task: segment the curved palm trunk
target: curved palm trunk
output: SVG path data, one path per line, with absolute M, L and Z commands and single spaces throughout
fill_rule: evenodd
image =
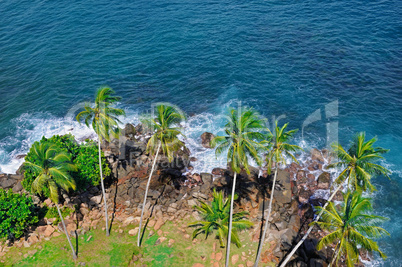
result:
M 339 251 L 334 251 L 333 259 L 332 260 L 329 266 L 330 267 L 332 267 L 336 260 L 337 256 L 338 257 L 337 253 L 338 255 L 340 251 L 340 248 Z
M 300 246 L 306 239 L 307 237 L 310 233 L 315 225 L 316 224 L 312 224 L 306 233 L 303 237 L 297 244 L 283 262 L 280 266 L 280 267 L 284 267 L 290 259 Z M 317 222 L 320 218 L 323 212 L 328 204 L 333 198 L 340 189 L 341 187 L 341 185 L 338 186 L 338 187 L 332 194 L 327 201 L 318 215 L 314 221 L 315 222 Z
M 272 203 L 274 195 L 274 192 L 276 181 L 278 169 L 277 167 L 275 171 L 274 179 L 271 191 L 271 195 L 269 205 L 268 212 L 266 216 L 265 224 L 263 233 L 257 255 L 254 267 L 258 267 L 258 265 L 260 258 L 263 245 L 265 241 L 265 238 L 269 223 L 270 216 L 272 208 Z
M 231 202 L 230 211 L 229 224 L 228 235 L 228 239 L 226 255 L 226 261 L 225 266 L 227 267 L 229 266 L 230 256 L 231 235 L 232 229 L 232 224 L 233 210 L 233 206 L 235 193 L 235 189 L 237 174 L 235 171 L 234 176 L 232 189 Z
M 72 244 L 68 233 L 66 227 L 63 217 L 61 213 L 58 205 L 56 203 L 56 205 L 58 212 L 59 215 L 61 219 L 64 230 L 65 233 L 71 248 L 73 256 L 73 259 L 76 260 L 77 258 L 77 256 L 75 252 L 74 248 Z
M 104 202 L 105 215 L 106 227 L 106 236 L 109 236 L 108 219 L 107 203 L 105 191 L 103 179 L 102 167 L 101 156 L 101 155 L 100 136 L 98 134 L 98 141 L 99 159 L 99 164 L 101 179 L 101 183 L 102 191 Z
M 141 233 L 141 229 L 143 220 L 143 216 L 145 208 L 148 191 L 151 179 L 157 160 L 158 154 L 160 149 L 161 143 L 159 143 L 155 157 L 150 174 L 147 182 L 146 189 L 144 197 L 144 199 L 142 207 L 140 222 L 139 227 L 137 243 L 137 246 L 140 246 Z

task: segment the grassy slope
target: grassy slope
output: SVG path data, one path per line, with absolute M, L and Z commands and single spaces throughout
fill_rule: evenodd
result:
M 107 238 L 101 229 L 92 230 L 77 239 L 73 238 L 74 247 L 78 244 L 78 259 L 75 263 L 72 258 L 68 243 L 64 235 L 57 237 L 52 237 L 49 241 L 44 240 L 28 248 L 11 248 L 9 252 L 2 258 L 5 262 L 5 266 L 78 266 L 80 262 L 85 262 L 87 266 L 193 266 L 194 263 L 201 263 L 207 266 L 211 266 L 216 260 L 211 258 L 214 253 L 222 253 L 222 258 L 219 262 L 219 266 L 224 266 L 225 248 L 220 248 L 217 240 L 210 235 L 206 241 L 204 236 L 199 236 L 193 241 L 189 238 L 184 238 L 185 234 L 191 235 L 193 229 L 188 227 L 186 224 L 192 220 L 183 220 L 175 223 L 171 222 L 167 222 L 161 229 L 149 237 L 149 231 L 154 229 L 149 227 L 144 238 L 142 248 L 136 247 L 136 236 L 132 236 L 128 235 L 128 231 L 136 227 L 136 225 L 131 225 L 125 228 L 121 228 L 114 223 L 110 238 Z M 235 266 L 242 264 L 246 267 L 246 261 L 254 261 L 256 251 L 258 243 L 251 241 L 251 237 L 248 231 L 244 231 L 239 235 L 242 241 L 242 247 L 238 248 L 233 244 L 231 247 L 231 255 L 239 254 L 239 260 Z M 156 240 L 160 237 L 158 233 L 167 238 L 161 244 L 155 245 Z M 137 255 L 138 260 L 130 265 L 133 255 Z M 173 246 L 169 247 L 168 243 L 170 239 L 174 240 Z M 247 259 L 242 260 L 242 252 L 245 253 Z M 122 229 L 124 232 L 120 234 L 115 229 Z M 87 240 L 89 236 L 93 237 L 88 241 Z M 213 249 L 215 243 L 215 252 Z

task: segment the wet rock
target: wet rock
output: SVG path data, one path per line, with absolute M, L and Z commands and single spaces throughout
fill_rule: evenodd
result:
M 129 124 L 129 123 L 125 125 L 124 131 L 124 135 L 128 138 L 132 139 L 136 135 L 136 131 L 135 127 L 131 124 Z
M 211 133 L 207 132 L 204 132 L 201 136 L 201 143 L 204 148 L 211 148 L 211 145 L 210 144 L 212 140 L 215 136 Z
M 212 170 L 212 174 L 218 176 L 224 176 L 226 170 L 222 168 L 215 168 Z
M 319 152 L 319 150 L 315 148 L 310 151 L 311 157 L 313 161 L 317 160 L 318 161 L 321 163 L 324 163 L 325 162 L 324 157 L 321 152 L 320 150 Z
M 324 172 L 318 177 L 317 181 L 317 185 L 318 189 L 329 189 L 330 185 L 330 174 L 328 172 Z
M 317 161 L 313 161 L 313 163 L 312 161 L 308 167 L 308 170 L 311 171 L 315 171 L 320 169 L 320 165 Z
M 299 195 L 298 199 L 300 203 L 306 203 L 308 202 L 310 197 L 311 197 L 312 193 L 311 191 L 303 189 L 301 189 L 299 193 Z

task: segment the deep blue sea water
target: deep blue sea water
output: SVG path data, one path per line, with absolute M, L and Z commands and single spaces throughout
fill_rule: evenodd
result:
M 281 122 L 290 121 L 290 127 L 301 129 L 307 117 L 316 111 L 322 117 L 304 128 L 303 135 L 304 145 L 322 147 L 326 145 L 327 123 L 338 124 L 338 138 L 345 146 L 355 132 L 366 131 L 369 137 L 378 136 L 378 144 L 392 150 L 386 157 L 386 164 L 393 172 L 391 181 L 383 177 L 373 180 L 379 190 L 374 196 L 376 213 L 392 218 L 383 226 L 393 235 L 378 242 L 390 258 L 384 262 L 375 262 L 376 266 L 402 266 L 401 246 L 402 234 L 401 221 L 402 159 L 402 1 L 245 1 L 226 0 L 130 1 L 46 1 L 42 0 L 22 1 L 2 0 L 0 7 L 0 172 L 14 172 L 21 162 L 14 157 L 26 152 L 30 145 L 41 136 L 71 132 L 79 137 L 88 136 L 91 132 L 73 121 L 72 115 L 81 101 L 92 99 L 96 88 L 102 85 L 110 85 L 124 98 L 119 105 L 127 110 L 128 116 L 124 121 L 137 122 L 139 114 L 149 109 L 152 103 L 163 101 L 179 105 L 189 116 L 186 131 L 187 142 L 199 159 L 195 170 L 207 171 L 214 167 L 213 154 L 199 147 L 199 135 L 206 130 L 216 132 L 223 126 L 219 117 L 229 105 L 236 106 L 239 101 L 244 105 L 252 106 L 272 121 L 272 116 L 286 116 Z M 330 103 L 337 106 L 338 116 L 330 116 L 325 113 L 325 106 Z M 302 141 L 301 131 L 296 140 Z

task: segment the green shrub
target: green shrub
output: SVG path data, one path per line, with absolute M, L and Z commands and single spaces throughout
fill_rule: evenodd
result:
M 31 198 L 24 195 L 14 194 L 11 189 L 7 191 L 0 189 L 0 238 L 14 239 L 18 239 L 24 234 L 24 230 L 28 227 L 38 222 L 38 217 L 35 211 L 35 207 Z
M 76 181 L 78 188 L 82 188 L 87 185 L 92 185 L 97 186 L 100 182 L 100 173 L 99 164 L 98 147 L 94 141 L 87 141 L 79 146 L 78 152 L 77 156 L 73 160 L 74 164 L 78 167 L 78 173 Z M 112 174 L 102 150 L 102 169 L 104 177 L 107 177 Z
M 73 135 L 69 134 L 63 136 L 55 135 L 48 139 L 44 137 L 38 142 L 43 143 L 50 143 L 56 146 L 59 150 L 70 154 L 72 161 L 77 167 L 78 171 L 72 174 L 76 182 L 77 189 L 83 189 L 88 185 L 92 185 L 97 186 L 100 182 L 100 173 L 98 161 L 99 161 L 98 154 L 98 148 L 95 142 L 86 140 L 83 144 L 79 145 L 75 140 Z M 34 180 L 40 174 L 30 169 L 25 169 L 24 176 L 22 183 L 23 186 L 27 191 L 31 192 L 31 186 Z M 102 168 L 104 177 L 108 177 L 112 173 L 102 151 Z M 37 163 L 37 159 L 34 158 L 34 153 L 30 150 L 25 158 L 26 161 Z M 49 197 L 50 193 L 48 188 L 43 188 L 43 197 Z

